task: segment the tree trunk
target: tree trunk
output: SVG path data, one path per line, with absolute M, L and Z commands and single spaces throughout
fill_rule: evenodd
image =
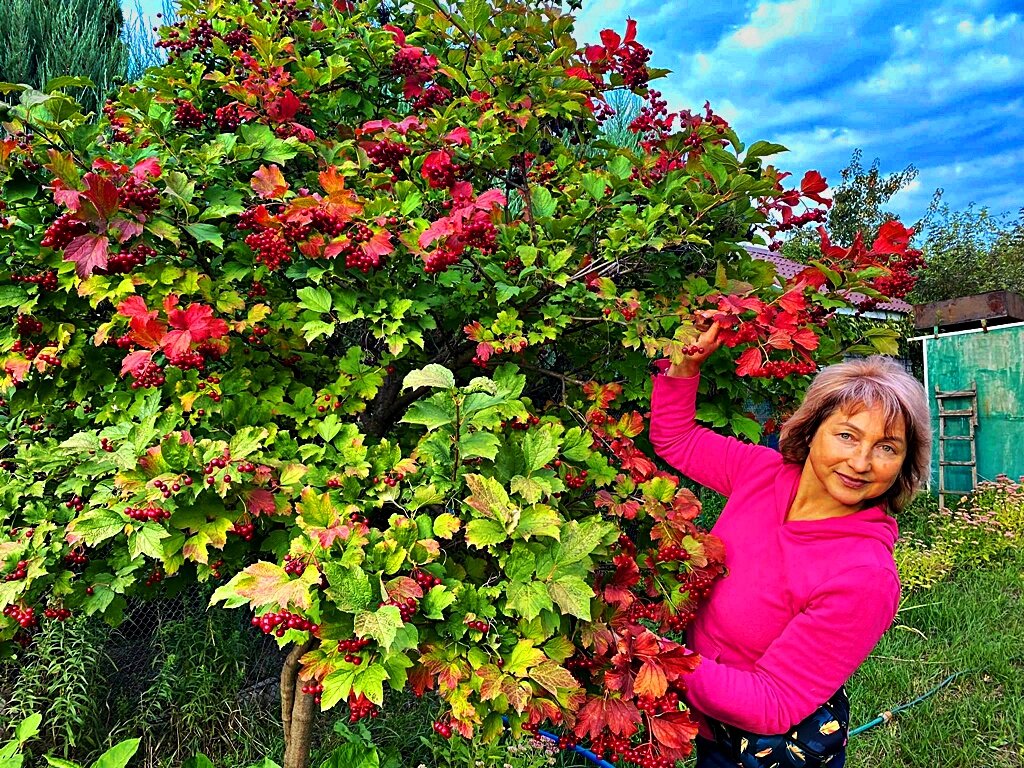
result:
M 311 641 L 292 648 L 284 663 L 281 672 L 281 708 L 285 747 L 283 768 L 307 768 L 309 760 L 315 705 L 314 696 L 302 692 L 298 680 L 299 660 L 312 646 Z

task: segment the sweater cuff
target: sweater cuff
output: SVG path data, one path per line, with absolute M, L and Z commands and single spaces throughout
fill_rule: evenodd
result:
M 652 379 L 664 379 L 672 381 L 681 381 L 690 382 L 699 381 L 700 377 L 699 372 L 693 376 L 688 377 L 680 376 L 668 376 L 667 371 L 671 364 L 671 360 L 665 358 L 657 360 L 653 363 L 658 372 L 652 375 Z

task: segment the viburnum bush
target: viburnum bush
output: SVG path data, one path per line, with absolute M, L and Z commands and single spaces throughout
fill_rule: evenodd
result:
M 870 248 L 824 248 L 820 261 L 787 280 L 739 245 L 822 220 L 830 201 L 821 175 L 809 171 L 795 188 L 765 158 L 784 149 L 763 141 L 746 146 L 711 108 L 669 114 L 632 23 L 587 47 L 573 40 L 573 17 L 542 3 L 416 1 L 404 9 L 311 0 L 182 1 L 180 23 L 161 32 L 170 60 L 121 92 L 91 121 L 65 92 L 81 82 L 62 78 L 39 92 L 10 84 L 0 140 L 0 306 L 11 310 L 0 331 L 3 517 L 0 532 L 0 644 L 9 654 L 30 641 L 38 623 L 82 613 L 119 621 L 127 601 L 198 581 L 219 581 L 214 602 L 253 610 L 253 625 L 291 647 L 281 683 L 288 768 L 307 762 L 312 709 L 345 706 L 351 720 L 375 715 L 387 688 L 437 692 L 447 708 L 434 731 L 466 738 L 556 726 L 601 754 L 648 768 L 670 765 L 690 752 L 695 728 L 680 698 L 699 659 L 683 645 L 683 633 L 724 563 L 721 542 L 693 526 L 700 506 L 676 475 L 658 469 L 645 438 L 650 357 L 681 359 L 710 320 L 720 321 L 726 348 L 706 365 L 700 418 L 735 434 L 759 437 L 745 402 L 791 403 L 816 367 L 851 349 L 827 321 L 853 291 L 881 299 L 880 284 L 905 289 L 900 270 L 916 257 L 902 224 L 887 222 Z M 631 90 L 640 101 L 637 151 L 614 145 L 601 132 L 612 90 Z M 885 331 L 869 336 L 873 348 L 893 345 Z

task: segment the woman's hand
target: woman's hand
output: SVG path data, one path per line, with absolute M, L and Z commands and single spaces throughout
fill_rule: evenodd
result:
M 692 377 L 697 375 L 703 362 L 716 350 L 721 346 L 718 336 L 720 328 L 720 324 L 716 321 L 705 331 L 699 336 L 695 345 L 698 350 L 694 353 L 686 356 L 682 362 L 677 364 L 671 364 L 666 371 L 667 376 Z

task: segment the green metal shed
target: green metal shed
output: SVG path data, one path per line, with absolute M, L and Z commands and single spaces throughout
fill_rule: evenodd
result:
M 980 480 L 991 480 L 1001 473 L 1016 478 L 1024 475 L 1024 321 L 999 325 L 933 333 L 912 338 L 923 343 L 924 385 L 929 394 L 934 435 L 930 491 L 954 495 L 970 492 Z

